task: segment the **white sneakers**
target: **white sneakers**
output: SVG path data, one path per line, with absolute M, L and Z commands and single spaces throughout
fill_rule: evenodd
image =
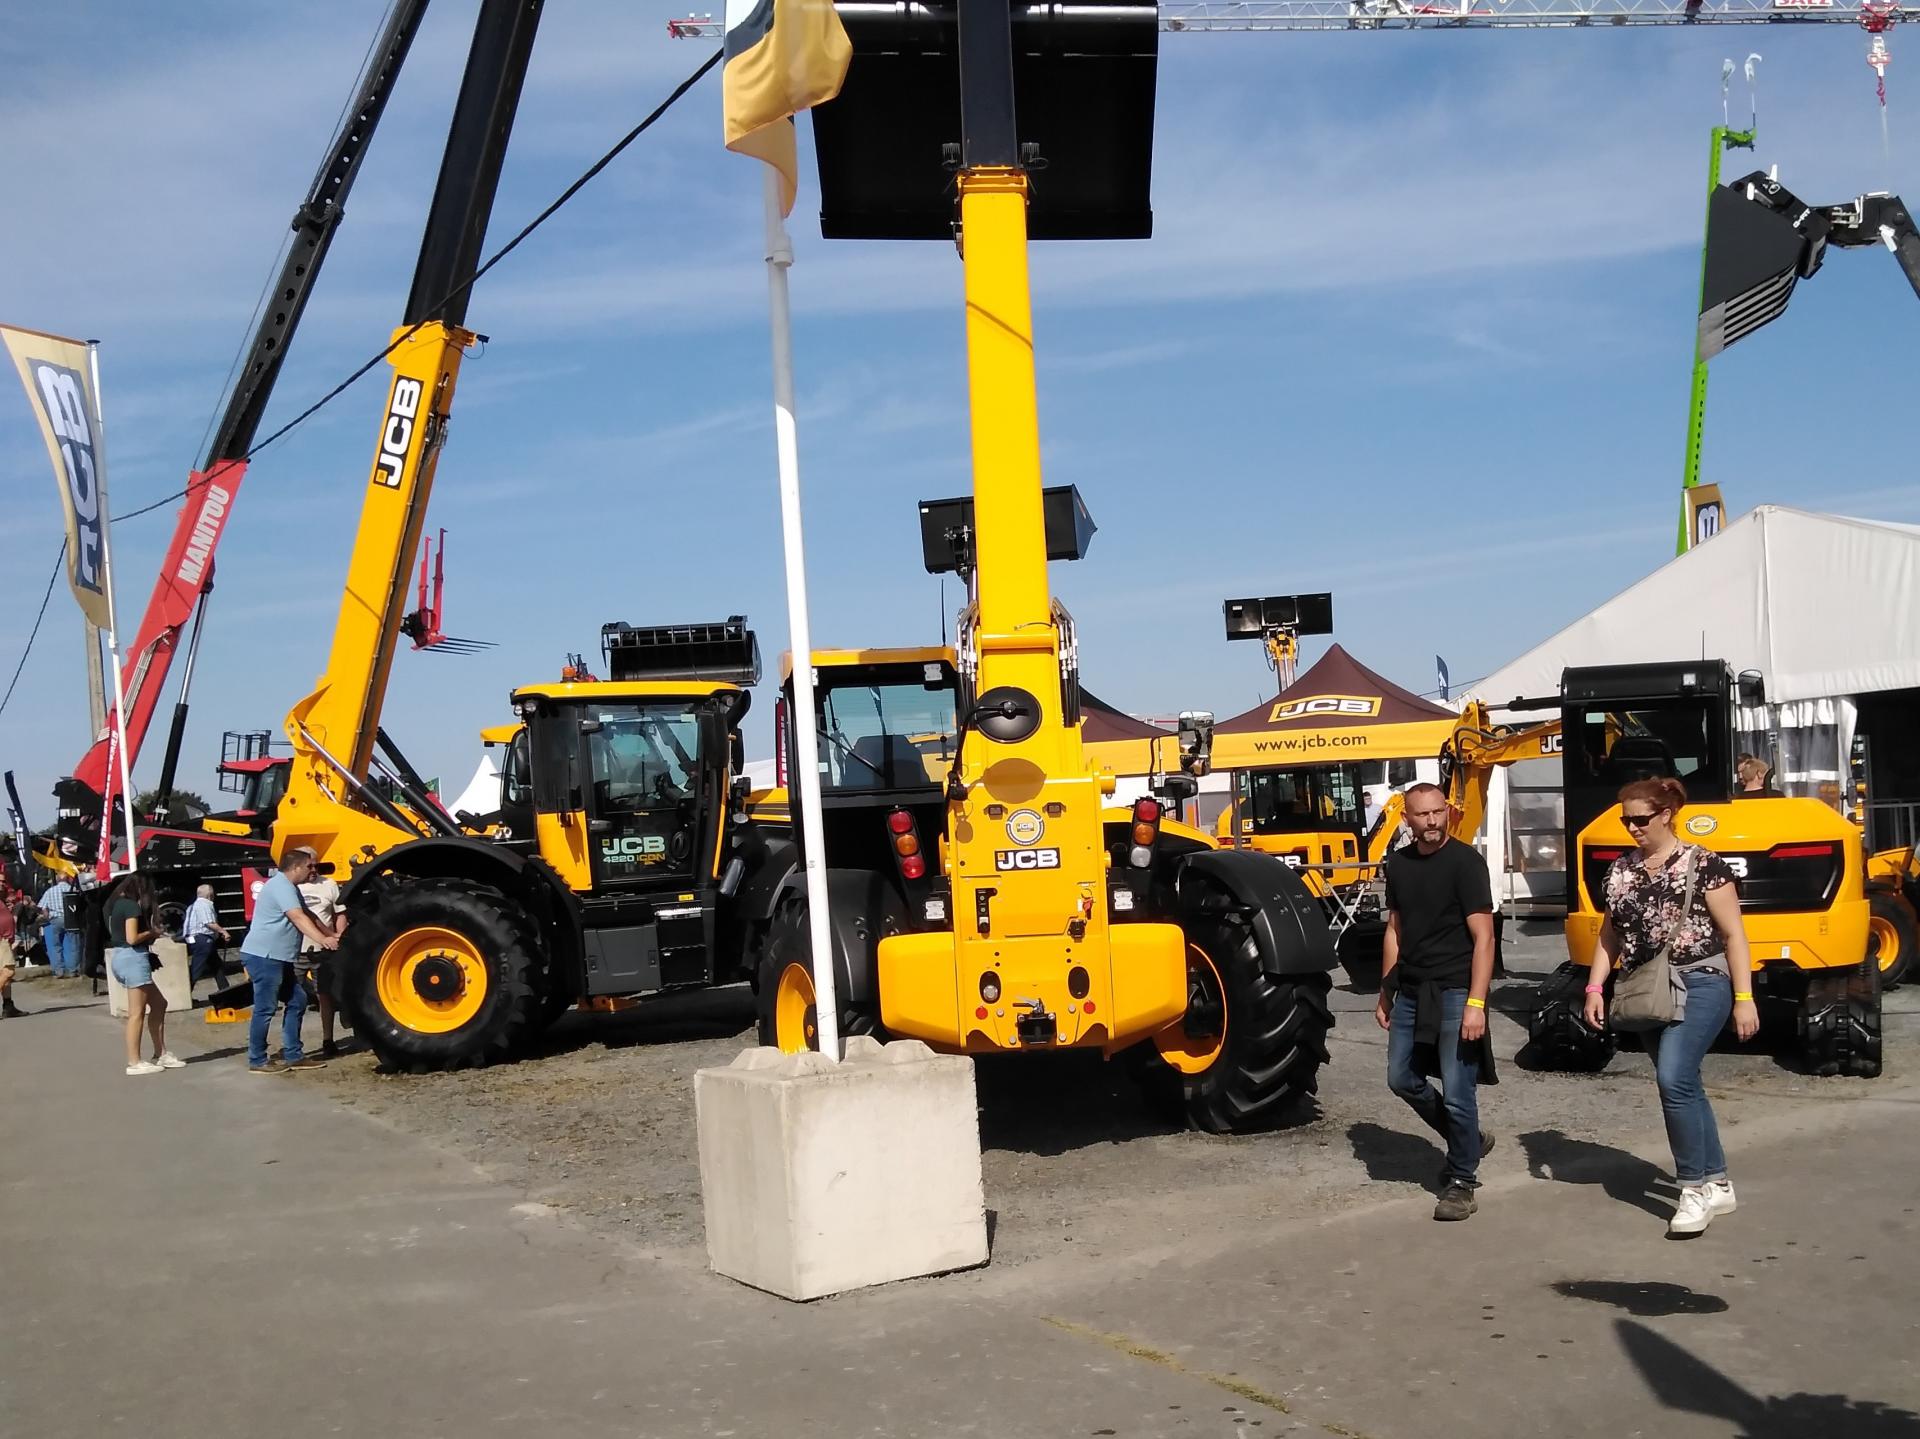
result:
M 168 1050 L 153 1060 L 141 1060 L 126 1066 L 125 1073 L 130 1077 L 149 1075 L 169 1070 L 186 1068 L 186 1062 Z
M 1689 1236 L 1703 1232 L 1717 1215 L 1733 1212 L 1738 1206 L 1731 1180 L 1723 1179 L 1683 1187 L 1668 1229 L 1669 1236 Z

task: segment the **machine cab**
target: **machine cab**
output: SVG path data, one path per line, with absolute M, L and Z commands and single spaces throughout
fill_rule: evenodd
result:
M 720 625 L 639 628 L 615 623 L 602 632 L 613 679 L 528 686 L 513 694 L 525 730 L 509 742 L 502 784 L 503 812 L 529 810 L 540 852 L 576 892 L 603 894 L 637 891 L 698 889 L 717 878 L 729 811 L 729 778 L 741 765 L 739 726 L 759 672 L 758 642 L 738 617 Z
M 886 816 L 904 809 L 918 834 L 937 837 L 944 827 L 943 785 L 952 762 L 956 735 L 958 678 L 952 650 L 939 647 L 814 652 L 816 717 L 826 861 L 829 866 L 894 869 L 898 862 Z M 782 772 L 790 775 L 798 762 L 791 723 L 791 656 L 785 657 L 779 732 Z M 925 856 L 923 872 L 939 870 L 938 856 Z

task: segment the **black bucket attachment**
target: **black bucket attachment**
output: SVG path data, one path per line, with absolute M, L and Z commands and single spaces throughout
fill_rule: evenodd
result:
M 1075 0 L 1071 5 L 1007 0 L 1010 6 L 1018 142 L 1031 147 L 1028 231 L 1032 239 L 1145 239 L 1151 235 L 1150 180 L 1158 40 L 1158 7 L 1138 0 Z M 812 111 L 822 199 L 821 230 L 826 238 L 950 240 L 956 215 L 953 177 L 962 138 L 956 0 L 897 0 L 893 3 L 840 0 L 837 6 L 854 51 L 840 95 Z
M 1224 604 L 1226 635 L 1228 640 L 1261 639 L 1271 633 L 1284 630 L 1299 635 L 1333 634 L 1332 597 L 1330 593 L 1309 594 L 1228 600 Z
M 973 568 L 974 502 L 970 496 L 920 502 L 919 506 L 925 568 L 929 573 L 968 572 Z M 1048 560 L 1077 560 L 1083 557 L 1097 528 L 1076 486 L 1066 485 L 1042 489 L 1044 531 Z
M 602 647 L 612 681 L 708 681 L 753 686 L 762 674 L 756 634 L 748 628 L 744 616 L 735 616 L 719 623 L 638 627 L 619 622 L 602 625 Z
M 1798 280 L 1813 275 L 1824 257 L 1827 227 L 1824 217 L 1799 202 L 1760 172 L 1714 190 L 1710 197 L 1699 328 L 1699 354 L 1704 361 L 1776 319 L 1785 309 Z

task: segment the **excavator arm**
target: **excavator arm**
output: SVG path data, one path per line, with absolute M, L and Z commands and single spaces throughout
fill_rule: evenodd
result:
M 1828 249 L 1882 245 L 1894 255 L 1916 295 L 1920 297 L 1920 234 L 1904 202 L 1894 194 L 1870 193 L 1836 205 L 1809 206 L 1764 171 L 1756 171 L 1715 190 L 1710 197 L 1699 328 L 1700 358 L 1705 361 L 1783 314 L 1796 282 L 1817 273 Z
M 1442 780 L 1453 814 L 1451 834 L 1471 844 L 1486 819 L 1488 784 L 1495 769 L 1526 760 L 1544 758 L 1559 753 L 1563 721 L 1557 716 L 1519 727 L 1495 724 L 1482 704 L 1474 700 L 1463 709 L 1461 719 L 1440 754 Z

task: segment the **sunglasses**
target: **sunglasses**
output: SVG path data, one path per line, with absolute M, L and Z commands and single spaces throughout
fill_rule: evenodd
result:
M 1636 829 L 1644 827 L 1652 822 L 1663 811 L 1655 811 L 1642 814 L 1629 814 L 1623 811 L 1622 816 L 1622 821 L 1625 826 Z

